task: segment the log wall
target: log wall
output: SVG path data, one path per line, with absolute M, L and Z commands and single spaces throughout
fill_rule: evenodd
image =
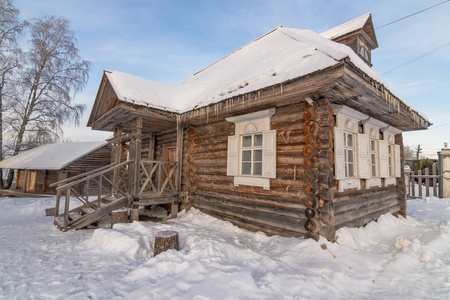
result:
M 277 130 L 277 178 L 270 181 L 270 191 L 263 188 L 243 185 L 235 186 L 233 177 L 226 175 L 227 165 L 227 150 L 228 136 L 235 134 L 235 125 L 223 119 L 209 124 L 188 128 L 186 134 L 186 173 L 187 177 L 186 188 L 192 205 L 206 213 L 231 222 L 241 227 L 256 231 L 288 236 L 303 236 L 307 234 L 305 223 L 307 219 L 305 212 L 306 206 L 305 202 L 309 195 L 319 193 L 318 185 L 313 183 L 317 176 L 316 172 L 311 172 L 306 166 L 316 165 L 315 160 L 310 158 L 315 152 L 315 146 L 311 144 L 316 139 L 310 135 L 311 125 L 306 122 L 308 115 L 305 111 L 304 102 L 277 108 L 275 115 L 271 117 L 271 129 Z M 309 192 L 304 192 L 306 186 Z
M 390 213 L 395 214 L 400 211 L 400 204 L 398 191 L 396 186 L 389 187 L 373 188 L 367 190 L 349 191 L 335 194 L 334 199 L 334 216 L 336 229 L 342 227 L 356 227 L 364 225 L 375 220 L 383 214 L 390 212 Z

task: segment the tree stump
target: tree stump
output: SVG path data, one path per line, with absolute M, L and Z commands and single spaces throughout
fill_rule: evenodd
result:
M 168 231 L 161 231 L 157 233 L 156 233 L 155 237 L 154 248 L 154 256 L 155 256 L 165 251 L 170 249 L 174 249 L 179 250 L 179 243 L 178 232 L 170 230 L 166 230 Z
M 117 223 L 128 223 L 128 213 L 127 209 L 118 209 L 120 210 L 115 210 L 111 212 L 111 228 L 113 228 L 113 225 Z

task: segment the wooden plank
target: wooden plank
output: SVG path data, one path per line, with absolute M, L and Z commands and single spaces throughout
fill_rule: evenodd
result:
M 74 229 L 80 229 L 85 227 L 95 222 L 111 213 L 114 210 L 116 210 L 125 206 L 128 204 L 128 199 L 127 197 L 123 197 L 115 201 L 100 208 L 94 212 L 86 215 L 70 223 L 70 227 Z

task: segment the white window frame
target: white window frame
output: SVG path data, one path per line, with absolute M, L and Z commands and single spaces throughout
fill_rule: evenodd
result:
M 361 189 L 360 171 L 360 156 L 358 144 L 360 143 L 358 131 L 359 129 L 359 120 L 364 120 L 369 118 L 364 114 L 345 106 L 333 105 L 333 111 L 336 116 L 336 124 L 334 137 L 335 141 L 335 177 L 338 181 L 338 190 L 343 191 L 347 189 Z M 354 173 L 354 177 L 348 177 L 346 173 L 346 153 L 344 139 L 344 134 L 353 134 L 354 156 L 354 162 L 353 167 Z
M 227 176 L 234 176 L 234 186 L 245 185 L 262 187 L 265 189 L 270 189 L 270 178 L 276 178 L 276 130 L 270 130 L 270 117 L 275 114 L 275 107 L 267 110 L 257 112 L 234 117 L 226 118 L 227 121 L 235 123 L 235 135 L 228 137 L 227 173 Z M 254 150 L 262 150 L 262 168 L 261 175 L 253 175 L 253 171 L 249 174 L 243 174 L 242 169 L 243 163 L 242 159 L 243 151 L 251 149 L 253 157 Z M 257 147 L 253 147 L 248 148 L 243 146 L 243 136 L 254 135 L 262 134 L 262 145 Z M 251 169 L 253 170 L 253 160 Z
M 396 184 L 396 177 L 400 177 L 401 173 L 400 164 L 400 146 L 395 144 L 395 135 L 401 133 L 401 131 L 387 124 L 359 112 L 348 107 L 340 105 L 333 105 L 333 112 L 336 116 L 336 122 L 334 142 L 335 164 L 335 178 L 338 182 L 338 190 L 343 191 L 347 189 L 360 189 L 362 185 L 362 180 L 365 180 L 365 188 L 377 187 L 381 187 L 384 179 L 384 185 L 389 185 Z M 349 133 L 353 134 L 354 140 L 354 178 L 349 177 L 347 171 L 348 166 L 346 162 L 346 147 L 344 143 L 344 135 Z M 393 168 L 391 172 L 392 176 L 389 176 L 389 160 L 388 149 L 391 144 L 392 154 L 391 160 Z M 380 141 L 380 129 L 383 133 L 383 139 Z M 371 142 L 375 143 L 375 149 L 371 148 Z M 375 175 L 372 171 L 372 166 L 375 166 Z M 362 133 L 360 133 L 360 123 L 362 126 Z M 372 158 L 373 153 L 375 156 L 375 162 Z
M 397 181 L 396 179 L 401 176 L 401 161 L 400 157 L 401 153 L 400 152 L 401 150 L 400 145 L 395 145 L 395 135 L 401 133 L 401 131 L 389 125 L 383 132 L 383 136 L 384 142 L 386 148 L 387 156 L 387 171 L 384 175 L 384 185 L 387 186 L 391 185 L 395 185 Z

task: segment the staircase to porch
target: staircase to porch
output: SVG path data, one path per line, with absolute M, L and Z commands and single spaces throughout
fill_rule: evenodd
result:
M 125 207 L 130 209 L 145 206 L 163 204 L 172 204 L 172 217 L 176 216 L 178 209 L 179 193 L 175 181 L 175 176 L 178 166 L 178 162 L 164 161 L 142 161 L 136 166 L 133 161 L 128 161 L 118 164 L 111 164 L 103 167 L 53 184 L 56 188 L 57 194 L 55 209 L 56 213 L 54 224 L 63 231 L 74 229 L 81 229 L 93 224 L 112 213 L 112 211 Z M 60 214 L 61 200 L 64 196 L 63 211 Z M 129 174 L 139 174 L 138 178 Z

